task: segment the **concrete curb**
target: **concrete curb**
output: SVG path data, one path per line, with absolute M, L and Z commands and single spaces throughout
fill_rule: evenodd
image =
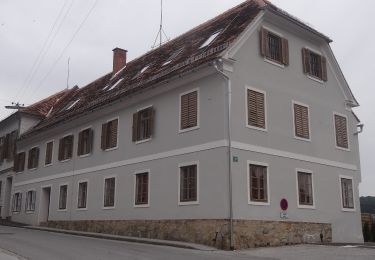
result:
M 203 245 L 191 243 L 175 241 L 152 239 L 132 237 L 107 234 L 90 232 L 78 231 L 60 229 L 50 228 L 35 226 L 24 226 L 20 228 L 50 232 L 66 234 L 80 236 L 90 237 L 94 238 L 121 241 L 137 243 L 141 243 L 155 245 L 167 246 L 179 248 L 190 249 L 204 251 L 218 251 L 218 249 L 211 247 Z

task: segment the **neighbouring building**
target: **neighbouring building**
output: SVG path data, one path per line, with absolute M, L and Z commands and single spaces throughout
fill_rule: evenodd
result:
M 127 51 L 117 48 L 113 50 L 113 71 L 82 88 L 72 88 L 34 124 L 18 138 L 13 170 L 3 173 L 2 182 L 12 177 L 12 220 L 28 224 L 125 235 L 195 242 L 225 248 L 238 248 L 308 242 L 320 242 L 320 235 L 325 242 L 363 242 L 359 204 L 358 187 L 361 180 L 358 139 L 359 121 L 352 111 L 358 104 L 345 79 L 330 47 L 330 39 L 267 1 L 251 0 L 239 5 L 134 60 L 127 62 Z M 5 120 L 0 131 L 3 135 L 18 128 L 2 128 L 11 124 Z

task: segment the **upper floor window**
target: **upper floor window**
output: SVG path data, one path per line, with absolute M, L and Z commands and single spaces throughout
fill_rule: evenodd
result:
M 39 155 L 39 148 L 37 147 L 33 147 L 35 148 L 30 149 L 28 155 L 28 169 L 34 169 L 38 167 Z
M 58 157 L 59 161 L 62 161 L 67 160 L 72 158 L 73 150 L 73 145 L 74 137 L 73 135 L 69 135 L 64 137 L 59 141 L 59 150 Z
M 28 191 L 26 194 L 25 210 L 30 212 L 31 211 L 35 211 L 36 194 L 36 191 Z
M 117 146 L 118 132 L 118 119 L 116 119 L 109 121 L 102 125 L 102 131 L 101 142 L 101 146 L 102 150 L 105 150 L 118 147 Z
M 304 73 L 320 80 L 327 81 L 327 74 L 326 59 L 325 57 L 306 48 L 302 48 L 303 69 Z
M 307 106 L 301 104 L 293 103 L 294 115 L 294 125 L 295 137 L 306 139 L 310 139 L 309 120 L 309 110 Z
M 247 125 L 248 127 L 252 127 L 260 129 L 266 129 L 266 119 L 265 98 L 265 92 L 258 91 L 253 89 L 247 88 Z
M 180 199 L 179 197 L 180 203 L 186 203 L 197 202 L 198 200 L 198 173 L 197 169 L 198 165 L 197 164 L 193 164 L 191 165 L 181 166 L 180 169 Z
M 12 212 L 18 213 L 21 212 L 22 200 L 22 193 L 18 192 L 16 193 L 14 193 L 12 201 Z
M 276 62 L 280 64 L 287 65 L 289 64 L 289 53 L 288 40 L 264 28 L 261 28 L 260 34 L 261 44 L 260 43 L 261 49 L 261 55 L 267 59 Z
M 0 165 L 6 158 L 8 161 L 12 161 L 14 158 L 14 157 L 16 150 L 16 142 L 18 135 L 18 131 L 14 131 L 0 138 Z
M 267 169 L 268 167 L 264 165 L 250 164 L 249 165 L 249 199 L 249 203 L 268 203 L 268 176 Z
M 132 138 L 134 142 L 150 139 L 152 137 L 154 125 L 154 119 L 155 111 L 152 106 L 138 111 L 139 112 L 133 114 L 133 129 Z
M 136 206 L 147 205 L 149 204 L 149 173 L 147 172 L 143 172 L 145 173 L 137 173 L 135 179 L 136 179 L 135 188 L 135 204 Z
M 89 128 L 79 132 L 78 139 L 78 147 L 77 152 L 78 156 L 87 155 L 85 154 L 90 154 L 92 150 L 93 138 L 93 130 L 90 128 Z
M 312 173 L 308 172 L 297 171 L 298 190 L 299 204 L 299 205 L 306 206 L 313 206 L 314 202 L 313 201 L 313 194 L 312 177 Z
M 199 99 L 198 94 L 198 90 L 194 90 L 187 93 L 181 94 L 180 97 L 180 130 L 184 130 L 193 129 L 197 127 L 198 127 L 198 105 Z
M 340 178 L 341 182 L 341 184 L 340 182 L 341 187 L 342 205 L 343 209 L 354 209 L 354 204 L 353 185 L 353 180 L 350 178 L 346 178 L 342 177 Z
M 46 166 L 52 164 L 53 150 L 53 141 L 51 141 L 47 143 L 46 146 L 45 163 Z
M 348 135 L 347 118 L 346 116 L 338 115 L 339 114 L 334 114 L 335 133 L 336 141 L 336 146 L 340 148 L 347 149 L 349 149 Z
M 23 172 L 24 170 L 25 165 L 25 161 L 26 153 L 25 152 L 21 152 L 19 153 L 15 156 L 14 165 L 14 170 L 16 173 L 19 172 Z

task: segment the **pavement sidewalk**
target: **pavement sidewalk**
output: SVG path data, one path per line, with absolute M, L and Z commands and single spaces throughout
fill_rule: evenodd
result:
M 51 228 L 36 226 L 25 226 L 21 228 L 23 228 L 43 231 L 59 233 L 96 238 L 113 240 L 140 243 L 156 245 L 176 247 L 179 248 L 191 249 L 205 251 L 217 251 L 218 249 L 211 247 L 199 244 L 185 242 L 154 239 L 141 238 L 125 236 L 107 234 L 91 232 L 76 231 L 70 230 L 59 229 Z
M 23 260 L 26 258 L 23 258 L 14 254 L 14 253 L 7 251 L 3 249 L 0 249 L 0 259 L 3 260 Z

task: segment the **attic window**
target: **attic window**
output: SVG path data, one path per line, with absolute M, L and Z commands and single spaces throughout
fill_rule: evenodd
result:
M 131 79 L 133 79 L 137 78 L 147 70 L 150 66 L 149 65 L 144 67 Z
M 214 41 L 221 32 L 221 31 L 222 30 L 218 31 L 212 34 L 199 48 L 200 49 L 201 49 L 208 46 L 209 45 Z
M 172 54 L 162 65 L 163 66 L 168 65 L 170 63 L 182 52 L 183 48 L 181 48 L 179 49 Z
M 65 110 L 69 110 L 73 108 L 80 100 L 81 99 L 76 99 L 78 100 L 73 101 L 70 103 L 68 105 Z
M 117 82 L 107 89 L 105 90 L 108 91 L 109 91 L 113 89 L 119 85 L 124 79 L 125 78 L 122 78 L 117 81 Z

